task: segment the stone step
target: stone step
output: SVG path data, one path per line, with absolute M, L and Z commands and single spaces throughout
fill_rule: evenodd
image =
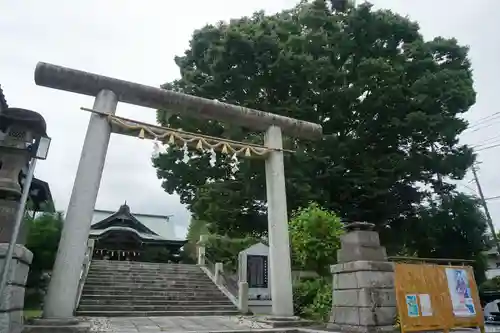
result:
M 218 306 L 221 305 L 228 305 L 233 306 L 233 303 L 228 300 L 230 299 L 218 299 L 208 298 L 204 300 L 196 299 L 191 300 L 179 299 L 175 300 L 164 298 L 153 299 L 149 298 L 135 299 L 128 299 L 128 300 L 112 298 L 86 298 L 88 297 L 80 299 L 80 306 L 93 305 L 143 305 L 166 306 L 171 306 L 175 305 L 182 306 L 214 305 Z
M 142 277 L 144 276 L 148 277 L 165 276 L 181 276 L 181 277 L 185 276 L 200 277 L 207 276 L 203 271 L 197 272 L 178 272 L 166 271 L 162 272 L 141 270 L 133 271 L 127 270 L 129 271 L 111 270 L 110 271 L 102 270 L 90 269 L 88 273 L 89 275 L 122 276 L 138 276 Z
M 91 266 L 92 267 L 107 269 L 115 269 L 124 270 L 131 269 L 152 270 L 161 271 L 165 270 L 180 271 L 199 271 L 200 267 L 196 265 L 170 264 L 153 264 L 141 263 L 129 264 L 119 263 L 111 261 L 104 262 L 98 261 L 92 261 Z
M 154 270 L 161 271 L 165 270 L 180 271 L 196 271 L 200 269 L 200 266 L 196 265 L 185 265 L 179 266 L 166 264 L 158 265 L 142 265 L 144 264 L 131 265 L 109 264 L 96 262 L 92 261 L 91 266 L 101 268 L 108 269 L 112 268 L 121 269 L 137 269 Z
M 159 263 L 143 261 L 144 262 L 138 261 L 123 261 L 107 260 L 93 259 L 92 261 L 93 263 L 115 265 L 142 265 L 163 266 L 177 266 L 182 267 L 189 266 L 187 267 L 196 266 L 196 264 L 190 264 L 168 263 Z
M 208 280 L 209 281 L 196 282 L 179 280 L 177 281 L 135 281 L 131 280 L 125 281 L 109 281 L 97 280 L 93 279 L 89 280 L 87 279 L 84 284 L 95 286 L 129 286 L 134 288 L 145 287 L 152 286 L 150 287 L 165 288 L 193 288 L 197 289 L 202 288 L 208 288 L 216 286 L 212 281 Z
M 180 278 L 176 279 L 151 279 L 129 278 L 99 278 L 92 276 L 88 276 L 85 282 L 88 283 L 107 284 L 138 283 L 151 283 L 171 285 L 177 284 L 192 285 L 200 285 L 202 286 L 207 285 L 214 284 L 208 277 L 204 279 L 184 279 Z
M 101 300 L 105 301 L 110 300 L 110 301 L 129 302 L 157 301 L 172 301 L 176 302 L 183 301 L 201 301 L 199 302 L 219 301 L 224 302 L 229 301 L 227 297 L 222 293 L 210 295 L 187 295 L 179 293 L 178 295 L 174 295 L 168 294 L 164 295 L 152 294 L 141 295 L 133 294 L 126 294 L 120 293 L 115 295 L 103 294 L 83 294 L 80 301 L 89 300 Z
M 92 276 L 106 278 L 121 278 L 119 277 L 128 278 L 145 278 L 149 279 L 164 278 L 175 279 L 179 278 L 200 279 L 206 279 L 209 277 L 203 272 L 177 273 L 169 273 L 147 272 L 142 271 L 140 272 L 117 272 L 113 271 L 109 272 L 105 272 L 97 270 L 89 270 L 88 276 Z
M 134 316 L 141 317 L 146 316 L 239 315 L 238 310 L 234 305 L 218 288 L 199 266 L 194 265 L 99 261 L 94 260 L 89 270 L 78 309 L 77 314 L 81 316 L 102 316 L 106 317 L 125 316 Z
M 109 260 L 93 259 L 92 262 L 95 263 L 102 263 L 112 265 L 144 265 L 165 266 L 196 266 L 195 264 L 191 264 L 169 263 L 160 263 L 144 261 L 123 261 Z
M 138 270 L 117 270 L 109 269 L 111 270 L 104 269 L 90 268 L 87 274 L 106 275 L 110 276 L 125 275 L 152 276 L 160 276 L 164 275 L 167 276 L 171 275 L 178 276 L 207 276 L 204 271 L 178 271 L 166 270 L 162 271 L 152 270 L 136 269 Z
M 182 305 L 134 305 L 99 304 L 95 305 L 80 305 L 78 309 L 80 311 L 123 311 L 144 312 L 167 311 L 199 311 L 218 310 L 222 311 L 227 310 L 236 310 L 234 304 L 226 305 Z
M 149 296 L 155 295 L 162 296 L 166 296 L 179 297 L 183 296 L 188 297 L 215 297 L 221 295 L 225 295 L 217 288 L 207 290 L 179 289 L 172 290 L 162 289 L 155 290 L 147 289 L 128 288 L 124 289 L 123 288 L 95 287 L 84 287 L 83 295 L 91 294 L 96 295 L 126 295 Z
M 90 325 L 83 324 L 77 325 L 56 326 L 48 325 L 31 325 L 29 324 L 24 326 L 22 333 L 89 333 L 91 328 L 90 329 Z
M 128 289 L 138 289 L 164 291 L 177 291 L 190 290 L 199 292 L 205 290 L 218 290 L 217 286 L 213 284 L 199 285 L 189 285 L 178 283 L 179 284 L 156 283 L 92 283 L 86 283 L 84 287 L 91 288 L 110 288 L 114 290 L 121 289 L 119 290 Z
M 207 310 L 205 311 L 153 311 L 149 312 L 127 311 L 77 311 L 77 316 L 92 317 L 144 317 L 167 316 L 225 316 L 238 315 L 241 313 L 237 310 Z

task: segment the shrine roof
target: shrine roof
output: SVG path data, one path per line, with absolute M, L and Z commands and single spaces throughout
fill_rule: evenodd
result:
M 147 241 L 166 243 L 171 242 L 180 242 L 185 243 L 185 241 L 183 240 L 171 239 L 167 239 L 161 236 L 154 234 L 150 234 L 138 232 L 136 229 L 128 227 L 118 226 L 112 226 L 104 229 L 91 229 L 89 233 L 90 236 L 98 237 L 114 231 L 123 232 L 129 232 L 133 233 L 137 236 L 142 240 Z
M 133 231 L 143 239 L 154 240 L 180 240 L 176 237 L 173 224 L 169 220 L 170 216 L 164 215 L 143 214 L 131 213 L 129 206 L 125 202 L 117 211 L 95 210 L 94 213 L 90 233 L 90 235 L 97 236 L 110 231 Z

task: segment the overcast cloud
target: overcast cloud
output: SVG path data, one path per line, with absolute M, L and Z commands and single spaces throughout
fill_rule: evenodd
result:
M 186 1 L 168 0 L 96 0 L 74 1 L 52 0 L 0 0 L 0 81 L 10 105 L 39 111 L 47 120 L 49 134 L 54 139 L 48 160 L 39 164 L 36 176 L 49 182 L 57 209 L 66 211 L 89 117 L 80 107 L 92 107 L 93 98 L 37 86 L 32 78 L 37 61 L 43 61 L 155 86 L 179 77 L 179 71 L 172 58 L 187 49 L 191 33 L 205 24 L 248 15 L 260 9 L 273 12 L 294 6 L 299 0 L 213 0 L 209 1 L 197 0 Z M 500 0 L 373 0 L 375 6 L 391 9 L 418 21 L 427 39 L 437 35 L 457 38 L 459 42 L 470 46 L 476 89 L 478 93 L 477 103 L 466 117 L 472 122 L 499 111 L 495 94 L 500 90 L 499 39 L 500 23 L 497 18 L 500 11 Z M 174 215 L 177 236 L 184 236 L 190 215 L 175 196 L 164 193 L 150 161 L 152 142 L 114 135 L 111 140 L 96 208 L 114 210 L 126 200 L 134 212 Z M 479 158 L 482 162 L 479 173 L 486 197 L 500 195 L 500 180 L 497 176 L 500 148 L 481 151 Z M 493 138 L 490 143 L 499 143 L 500 118 L 492 121 L 490 125 L 468 133 L 463 138 L 466 143 L 477 143 Z M 117 115 L 154 123 L 155 110 L 119 103 Z M 500 200 L 490 200 L 489 206 L 496 224 L 500 227 Z M 463 190 L 472 193 L 474 185 L 469 174 L 459 187 Z

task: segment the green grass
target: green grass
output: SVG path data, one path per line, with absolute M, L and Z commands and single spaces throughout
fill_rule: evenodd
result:
M 36 309 L 25 309 L 24 312 L 24 320 L 27 320 L 39 317 L 41 317 L 42 313 L 42 310 Z

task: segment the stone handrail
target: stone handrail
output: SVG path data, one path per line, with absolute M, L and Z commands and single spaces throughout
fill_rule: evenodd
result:
M 219 262 L 215 263 L 212 262 L 207 258 L 204 243 L 204 236 L 201 236 L 197 245 L 198 257 L 198 264 L 219 288 L 238 308 L 243 313 L 248 313 L 248 284 L 245 282 L 240 282 L 238 283 L 225 274 L 223 268 L 223 264 Z
M 81 270 L 79 282 L 78 289 L 75 306 L 75 310 L 76 310 L 79 304 L 82 294 L 83 289 L 87 276 L 90 266 L 93 254 L 94 248 L 94 241 L 93 239 L 89 239 L 87 245 L 87 247 L 84 260 L 82 264 L 82 268 Z
M 229 275 L 224 272 L 222 263 L 217 263 L 215 267 L 216 267 L 216 279 L 217 283 L 224 287 L 229 293 L 233 295 L 237 302 L 238 309 L 245 314 L 249 312 L 248 305 L 248 283 L 244 281 L 240 282 L 236 281 Z

